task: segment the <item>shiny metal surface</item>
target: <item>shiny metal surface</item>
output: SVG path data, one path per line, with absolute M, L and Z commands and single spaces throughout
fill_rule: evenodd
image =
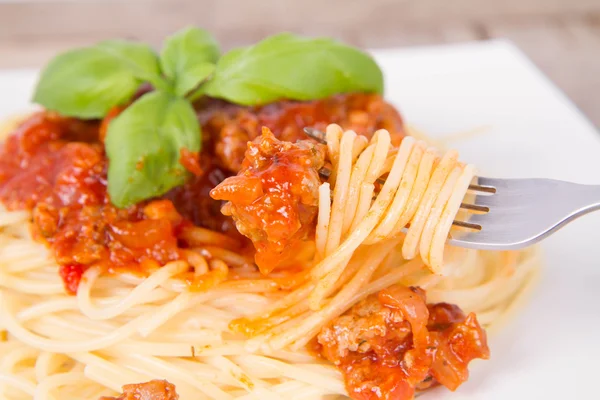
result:
M 479 193 L 473 202 L 477 205 L 490 207 L 488 213 L 471 215 L 467 222 L 481 226 L 481 230 L 467 233 L 459 238 L 449 238 L 449 244 L 469 248 L 491 250 L 508 250 L 524 248 L 540 241 L 573 220 L 590 212 L 600 209 L 600 185 L 585 185 L 549 179 L 498 179 L 479 177 L 478 185 L 497 188 L 495 194 Z

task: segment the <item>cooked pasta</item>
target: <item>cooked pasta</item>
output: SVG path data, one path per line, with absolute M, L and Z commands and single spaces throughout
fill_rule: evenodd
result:
M 32 214 L 29 210 L 0 211 L 0 334 L 0 397 L 8 399 L 94 399 L 119 393 L 123 385 L 162 378 L 174 384 L 181 399 L 311 399 L 350 394 L 342 373 L 334 364 L 312 352 L 320 332 L 354 307 L 396 284 L 427 290 L 427 303 L 452 303 L 469 313 L 474 312 L 486 328 L 498 323 L 512 310 L 534 281 L 540 260 L 537 249 L 498 253 L 452 248 L 444 245 L 461 202 L 474 175 L 473 166 L 461 163 L 455 150 L 442 154 L 424 141 L 406 137 L 399 143 L 383 128 L 369 138 L 329 124 L 323 157 L 312 168 L 328 162 L 332 172 L 302 207 L 315 207 L 314 224 L 300 241 L 305 245 L 296 256 L 303 268 L 281 268 L 262 275 L 237 237 L 200 227 L 187 227 L 178 236 L 188 244 L 179 258 L 162 264 L 145 260 L 139 270 L 108 270 L 98 263 L 83 270 L 74 295 L 66 291 L 53 253 L 31 235 Z M 148 219 L 175 218 L 163 203 L 149 203 L 143 210 Z M 280 151 L 306 151 L 314 156 L 314 144 L 297 147 L 283 144 Z M 259 140 L 276 140 L 267 131 Z M 235 204 L 224 207 L 230 214 Z
M 388 131 L 377 131 L 369 141 L 351 131 L 344 132 L 338 125 L 330 125 L 327 129 L 328 158 L 332 163 L 333 174 L 319 188 L 319 211 L 315 237 L 316 253 L 310 281 L 274 304 L 267 311 L 237 322 L 239 330 L 258 328 L 258 336 L 250 340 L 251 348 L 280 349 L 290 345 L 294 350 L 304 347 L 324 325 L 362 298 L 399 281 L 426 289 L 436 302 L 444 301 L 459 305 L 466 310 L 476 310 L 479 315 L 486 310 L 496 316 L 529 278 L 538 263 L 535 251 L 492 253 L 447 247 L 443 245 L 473 176 L 473 166 L 459 163 L 454 150 L 441 156 L 437 150 L 409 137 L 404 139 L 399 149 L 393 149 Z M 376 179 L 386 176 L 384 185 L 376 190 Z M 450 259 L 442 266 L 442 255 L 446 248 Z M 420 259 L 410 261 L 420 251 Z M 446 290 L 453 299 L 446 299 Z M 473 299 L 474 290 L 480 297 Z M 401 231 L 408 224 L 406 234 Z

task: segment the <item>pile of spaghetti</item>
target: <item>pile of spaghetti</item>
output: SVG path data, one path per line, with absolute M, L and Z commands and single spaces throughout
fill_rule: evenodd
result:
M 517 252 L 487 252 L 446 247 L 446 238 L 456 232 L 452 225 L 474 175 L 473 167 L 460 162 L 455 151 L 444 153 L 411 136 L 393 108 L 377 95 L 352 94 L 305 102 L 282 101 L 263 107 L 242 107 L 215 100 L 197 107 L 205 144 L 191 180 L 160 197 L 120 210 L 111 204 L 106 188 L 107 159 L 102 146 L 102 121 L 81 121 L 42 111 L 6 129 L 0 151 L 0 397 L 4 399 L 97 399 L 107 396 L 146 399 L 308 399 L 344 395 L 357 399 L 411 399 L 416 392 L 440 384 L 454 390 L 467 379 L 470 360 L 489 357 L 485 329 L 497 324 L 513 309 L 535 275 L 539 262 L 536 249 Z M 301 131 L 307 125 L 326 131 L 326 146 L 308 138 Z

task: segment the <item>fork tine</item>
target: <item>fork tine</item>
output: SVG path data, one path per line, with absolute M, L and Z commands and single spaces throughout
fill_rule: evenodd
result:
M 326 139 L 325 133 L 321 131 L 314 128 L 308 127 L 306 127 L 303 129 L 306 135 L 315 140 L 323 144 L 327 144 Z
M 467 210 L 469 210 L 481 212 L 486 213 L 490 211 L 489 207 L 481 205 L 475 204 L 461 203 L 460 208 Z
M 477 177 L 477 183 L 469 185 L 469 190 L 480 192 L 489 193 L 495 193 L 497 190 L 497 185 L 498 183 L 496 179 L 494 179 L 483 177 Z
M 476 224 L 468 222 L 458 221 L 453 221 L 452 225 L 465 228 L 471 229 L 476 231 L 480 231 L 482 229 L 481 225 Z
M 492 194 L 496 192 L 496 188 L 495 187 L 491 187 L 480 185 L 471 184 L 468 188 L 473 191 L 482 192 L 492 193 Z

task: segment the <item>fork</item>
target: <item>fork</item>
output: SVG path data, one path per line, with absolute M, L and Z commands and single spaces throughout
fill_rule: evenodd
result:
M 517 250 L 534 244 L 547 237 L 578 217 L 600 209 L 600 185 L 587 185 L 557 180 L 540 178 L 526 179 L 502 179 L 478 177 L 477 184 L 469 185 L 469 191 L 475 194 L 473 204 L 463 202 L 460 208 L 472 212 L 468 221 L 454 221 L 453 225 L 463 227 L 467 232 L 460 236 L 448 238 L 448 244 L 461 247 L 485 250 Z M 304 128 L 305 133 L 310 137 L 326 145 L 324 133 L 312 128 Z M 328 169 L 324 168 L 318 172 L 326 178 L 331 173 Z

